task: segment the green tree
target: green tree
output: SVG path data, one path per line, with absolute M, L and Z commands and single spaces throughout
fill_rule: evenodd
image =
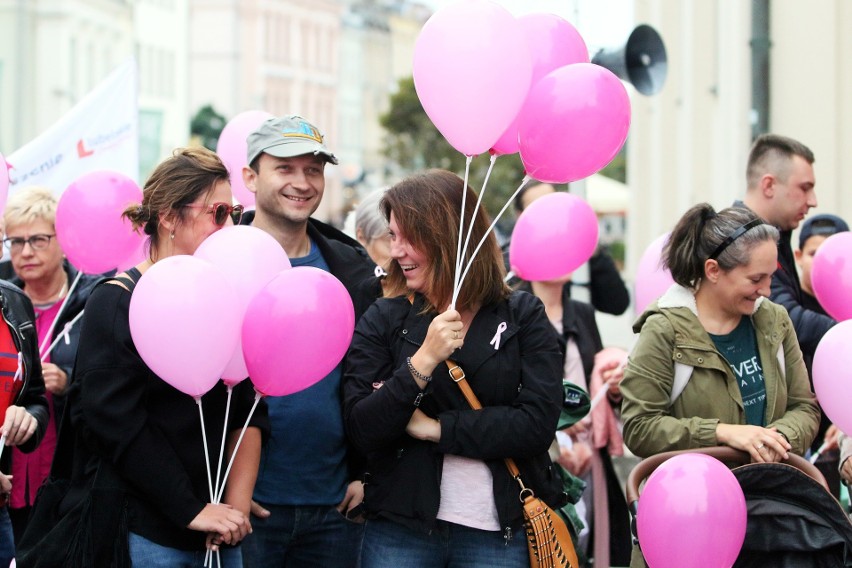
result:
M 379 118 L 386 133 L 384 154 L 400 167 L 403 174 L 430 168 L 443 168 L 463 176 L 466 158 L 446 141 L 427 116 L 416 94 L 413 78 L 409 77 L 399 81 L 397 92 L 391 97 L 389 111 Z M 524 175 L 524 169 L 518 154 L 497 157 L 483 198 L 484 206 L 491 216 L 496 215 L 519 185 Z M 469 183 L 477 192 L 481 189 L 489 164 L 489 155 L 480 155 L 472 161 Z M 511 215 L 505 213 L 500 223 L 502 229 L 507 230 L 514 220 Z
M 215 152 L 219 136 L 226 125 L 225 117 L 216 112 L 211 105 L 205 105 L 199 110 L 191 120 L 190 129 L 191 135 L 198 137 L 202 145 Z

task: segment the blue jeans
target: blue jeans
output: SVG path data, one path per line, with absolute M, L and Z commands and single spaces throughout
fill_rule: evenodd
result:
M 516 568 L 529 566 L 529 554 L 522 524 L 513 530 L 513 538 L 506 541 L 501 531 L 486 531 L 437 520 L 437 527 L 429 534 L 410 529 L 398 523 L 381 519 L 367 521 L 362 544 L 361 559 L 361 568 Z
M 206 551 L 189 551 L 166 547 L 155 543 L 137 534 L 130 532 L 129 537 L 129 551 L 133 567 L 150 568 L 196 568 L 204 566 Z M 222 568 L 242 568 L 242 558 L 239 546 L 232 548 L 221 547 L 219 552 Z M 219 564 L 214 553 L 211 558 L 213 563 L 207 565 L 218 568 Z
M 356 566 L 363 525 L 348 520 L 332 506 L 289 506 L 260 503 L 272 514 L 264 519 L 255 516 L 251 517 L 253 532 L 245 538 L 242 545 L 245 568 L 289 567 L 352 568 Z
M 0 508 L 0 567 L 8 567 L 15 556 L 15 545 L 12 524 L 8 513 L 8 509 L 5 505 Z

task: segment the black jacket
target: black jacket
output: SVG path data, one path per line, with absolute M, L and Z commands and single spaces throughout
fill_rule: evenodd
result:
M 818 344 L 826 332 L 835 325 L 836 321 L 827 315 L 808 309 L 804 305 L 804 299 L 791 245 L 791 231 L 782 231 L 778 246 L 778 268 L 772 277 L 770 299 L 775 302 L 785 307 L 793 323 L 803 353 L 806 358 L 812 358 Z
M 84 308 L 90 294 L 95 285 L 102 279 L 100 276 L 83 274 L 71 294 L 66 298 L 64 306 L 54 327 L 51 339 L 51 344 L 70 321 L 74 319 Z M 50 361 L 62 369 L 66 374 L 70 386 L 77 349 L 79 342 L 82 323 L 78 320 L 70 329 L 66 338 L 59 341 L 50 354 Z M 54 411 L 57 428 L 60 423 L 65 405 L 65 395 L 53 395 Z M 69 283 L 73 283 L 79 273 L 69 262 L 65 261 L 63 268 L 68 278 Z M 23 290 L 26 284 L 16 275 L 9 280 Z
M 37 448 L 43 437 L 48 423 L 49 415 L 38 348 L 38 339 L 34 323 L 35 317 L 31 302 L 19 288 L 6 281 L 0 280 L 0 309 L 17 348 L 22 355 L 23 370 L 22 375 L 23 384 L 14 404 L 25 408 L 37 421 L 37 427 L 33 436 L 17 448 L 26 453 L 31 452 Z M 0 466 L 0 470 L 9 472 L 11 451 L 5 451 Z
M 523 519 L 518 486 L 510 477 L 503 459 L 509 456 L 517 461 L 523 482 L 554 508 L 567 502 L 547 451 L 553 437 L 562 403 L 562 358 L 555 335 L 539 299 L 524 292 L 514 292 L 508 301 L 481 308 L 466 335 L 464 347 L 453 355 L 485 409 L 478 411 L 471 410 L 443 364 L 437 367 L 425 391 L 421 391 L 407 369 L 406 358 L 413 355 L 422 343 L 434 314 L 421 315 L 425 300 L 417 294 L 412 305 L 405 297 L 382 299 L 373 304 L 358 323 L 344 368 L 344 415 L 351 439 L 369 457 L 364 506 L 368 516 L 391 519 L 417 530 L 430 530 L 434 525 L 439 506 L 443 454 L 452 454 L 485 461 L 493 476 L 494 497 L 500 522 L 508 537 L 510 529 L 517 529 Z M 428 415 L 440 419 L 442 434 L 439 444 L 417 440 L 404 433 L 407 423 L 417 406 Z M 497 349 L 490 343 L 501 322 L 507 323 Z

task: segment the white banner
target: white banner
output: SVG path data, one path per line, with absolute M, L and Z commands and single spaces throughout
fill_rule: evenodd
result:
M 49 187 L 58 197 L 69 184 L 83 174 L 98 170 L 116 171 L 138 181 L 139 156 L 138 137 L 137 67 L 134 59 L 130 59 L 120 66 L 53 125 L 36 138 L 6 158 L 10 166 L 10 196 L 20 189 L 35 185 Z

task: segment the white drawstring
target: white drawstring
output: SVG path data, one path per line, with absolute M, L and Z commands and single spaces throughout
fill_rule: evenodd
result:
M 494 346 L 494 349 L 498 351 L 500 343 L 502 333 L 507 330 L 507 323 L 502 321 L 499 325 L 495 334 L 491 341 L 489 343 Z

